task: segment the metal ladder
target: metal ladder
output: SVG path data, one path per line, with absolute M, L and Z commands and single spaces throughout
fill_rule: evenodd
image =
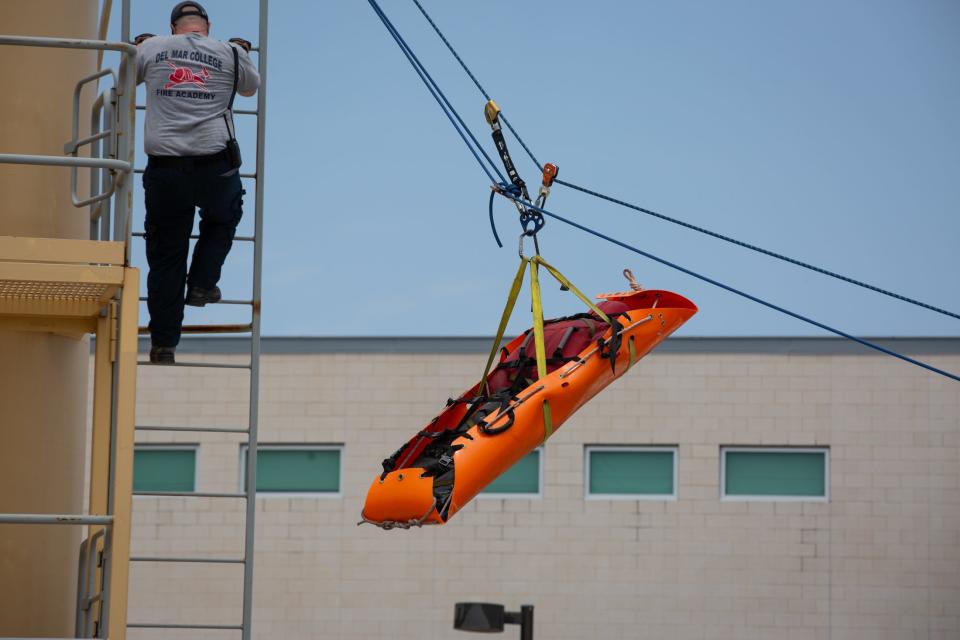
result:
M 240 493 L 188 492 L 148 492 L 134 491 L 133 495 L 161 497 L 238 499 L 246 501 L 243 556 L 239 558 L 136 556 L 130 558 L 131 563 L 184 563 L 239 564 L 244 565 L 243 582 L 242 619 L 239 624 L 176 624 L 159 621 L 135 621 L 127 623 L 127 629 L 240 630 L 243 640 L 249 640 L 251 633 L 254 544 L 256 497 L 257 432 L 258 428 L 261 312 L 261 288 L 265 122 L 267 74 L 268 0 L 257 0 L 259 5 L 258 22 L 258 41 L 252 51 L 257 53 L 260 85 L 257 95 L 257 108 L 253 110 L 235 109 L 233 114 L 257 117 L 255 167 L 253 172 L 240 172 L 241 179 L 251 179 L 255 182 L 254 217 L 254 234 L 250 236 L 235 236 L 234 241 L 253 243 L 254 249 L 251 299 L 233 300 L 225 299 L 216 304 L 242 305 L 250 308 L 250 323 L 240 324 L 184 325 L 184 334 L 250 334 L 250 361 L 245 364 L 209 362 L 178 362 L 164 367 L 238 369 L 249 371 L 249 407 L 247 428 L 135 425 L 136 432 L 157 431 L 191 433 L 243 434 L 247 436 L 246 481 L 245 491 Z M 130 0 L 123 0 L 122 39 L 130 41 Z M 156 366 L 147 361 L 138 361 L 138 366 Z M 142 238 L 144 234 L 139 232 L 132 235 Z M 136 174 L 143 173 L 143 169 L 135 169 Z M 138 110 L 144 110 L 144 105 L 137 105 Z M 140 332 L 145 333 L 147 328 L 141 327 Z

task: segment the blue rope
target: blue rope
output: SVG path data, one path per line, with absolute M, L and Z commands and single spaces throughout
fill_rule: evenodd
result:
M 430 16 L 425 10 L 418 0 L 412 0 L 421 13 L 461 66 L 487 101 L 492 99 L 488 93 L 465 63 L 439 28 Z M 542 170 L 542 165 L 536 158 L 530 149 L 510 123 L 506 116 L 501 111 L 499 118 L 507 127 L 533 161 L 539 170 Z
M 506 116 L 501 111 L 500 118 L 518 141 L 539 170 L 543 170 L 543 165 L 539 162 L 530 149 L 510 123 Z
M 431 93 L 492 183 L 499 182 L 504 183 L 505 179 L 489 156 L 439 87 L 390 21 L 375 0 L 367 0 L 371 6 Z M 476 151 L 480 151 L 499 178 L 499 181 L 491 173 Z M 472 146 L 465 135 L 464 130 L 473 142 Z
M 500 249 L 503 245 L 498 235 L 495 223 L 493 212 L 493 208 L 494 198 L 497 192 L 491 189 L 488 205 L 488 210 L 489 220 L 494 237 Z
M 514 193 L 505 190 L 502 195 L 521 204 L 528 209 L 551 217 L 583 231 L 752 301 L 867 347 L 959 382 L 960 376 L 953 374 L 811 319 L 661 258 L 527 202 Z M 957 314 L 894 293 L 737 240 L 604 195 L 562 180 L 557 180 L 560 184 L 609 201 L 686 227 L 738 245 L 847 282 L 953 317 L 960 318 Z M 442 92 L 420 63 L 374 0 L 369 1 L 436 99 L 440 102 L 437 93 L 449 104 Z M 486 99 L 491 100 L 488 94 L 417 0 L 413 1 Z M 532 152 L 501 112 L 501 118 L 536 165 L 543 168 Z M 490 221 L 496 241 L 502 246 L 495 228 L 492 205 L 494 192 L 490 196 L 489 211 Z M 483 149 L 451 105 L 452 111 L 478 147 Z M 500 176 L 500 186 L 506 186 L 506 182 L 484 151 L 485 158 Z M 491 180 L 495 182 L 475 152 L 471 146 L 471 151 Z M 445 112 L 466 143 L 470 146 L 445 107 Z M 437 88 L 435 92 L 430 86 L 430 82 Z
M 576 190 L 621 206 L 638 211 L 724 241 L 803 268 L 885 295 L 889 297 L 921 307 L 953 318 L 960 319 L 960 314 L 955 313 L 843 275 L 736 239 L 684 221 L 661 214 L 556 178 L 555 182 Z
M 556 183 L 604 200 L 684 227 L 698 232 L 759 253 L 842 281 L 911 304 L 960 320 L 960 314 L 911 298 L 799 260 L 739 240 L 629 203 L 557 178 Z M 486 99 L 490 100 L 489 95 L 432 19 L 424 9 L 418 0 L 412 0 L 429 23 Z M 536 166 L 542 170 L 541 164 L 501 111 L 500 118 L 518 141 Z
M 475 76 L 463 61 L 447 39 L 429 15 L 422 6 L 418 0 L 412 0 L 418 9 L 447 47 L 476 86 L 487 101 L 491 101 L 491 97 L 481 85 Z
M 872 342 L 854 336 L 784 308 L 661 258 L 556 214 L 536 206 L 509 193 L 503 193 L 504 197 L 521 203 L 524 207 L 555 219 L 650 259 L 757 303 L 868 347 L 954 380 L 960 382 L 960 376 L 956 375 L 888 349 Z

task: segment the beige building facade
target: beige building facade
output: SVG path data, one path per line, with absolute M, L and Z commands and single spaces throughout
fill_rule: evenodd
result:
M 257 500 L 254 630 L 256 638 L 431 639 L 470 637 L 452 629 L 454 602 L 474 601 L 535 605 L 535 638 L 760 639 L 944 639 L 960 637 L 960 384 L 842 340 L 806 338 L 672 338 L 644 359 L 565 424 L 538 453 L 534 490 L 478 498 L 442 527 L 388 531 L 357 524 L 367 489 L 380 470 L 380 463 L 480 375 L 489 341 L 478 338 L 266 338 L 262 358 L 259 439 L 265 450 L 319 451 L 336 463 L 324 491 L 272 492 Z M 233 623 L 241 618 L 241 565 L 140 562 L 131 567 L 130 622 Z M 243 550 L 243 502 L 226 498 L 135 496 L 133 556 L 240 556 Z M 245 370 L 140 367 L 137 425 L 245 427 L 249 375 Z M 242 435 L 141 431 L 140 451 L 192 451 L 194 491 L 241 492 Z M 657 453 L 673 471 L 668 490 L 601 492 L 603 452 Z M 736 483 L 749 481 L 750 470 L 738 466 L 752 454 L 766 454 L 764 472 L 775 475 L 805 455 L 815 471 L 824 481 L 808 495 L 751 495 Z M 960 372 L 960 339 L 892 339 L 882 343 L 949 371 Z M 178 361 L 244 362 L 243 341 L 203 339 L 186 342 L 178 352 Z M 236 633 L 136 629 L 130 638 L 233 638 Z M 282 463 L 271 472 L 282 481 Z

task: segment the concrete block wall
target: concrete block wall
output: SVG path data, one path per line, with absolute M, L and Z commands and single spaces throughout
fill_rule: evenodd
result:
M 960 638 L 960 386 L 895 360 L 862 352 L 766 353 L 761 349 L 666 349 L 652 353 L 571 419 L 548 441 L 542 456 L 544 486 L 540 499 L 477 499 L 442 527 L 387 532 L 357 523 L 366 492 L 384 459 L 480 375 L 483 353 L 360 354 L 313 351 L 305 346 L 300 353 L 266 353 L 262 359 L 260 443 L 343 444 L 342 497 L 264 497 L 258 499 L 254 627 L 257 638 L 458 638 L 452 627 L 453 603 L 472 600 L 535 605 L 537 638 L 832 638 Z M 830 502 L 737 502 L 720 500 L 720 447 L 726 445 L 814 445 L 830 447 Z M 235 566 L 137 564 L 132 570 L 130 620 L 235 624 L 240 619 L 241 567 Z M 235 558 L 242 554 L 243 501 L 138 497 L 134 509 L 134 555 L 212 555 Z M 138 424 L 246 426 L 246 372 L 152 367 L 139 371 Z M 584 447 L 595 443 L 678 446 L 678 499 L 661 501 L 584 500 Z M 199 443 L 198 491 L 239 491 L 240 435 L 138 433 L 138 442 Z M 130 638 L 233 638 L 229 632 L 135 631 Z M 948 370 L 960 370 L 956 347 L 924 358 Z M 239 354 L 196 354 L 181 359 L 243 361 Z

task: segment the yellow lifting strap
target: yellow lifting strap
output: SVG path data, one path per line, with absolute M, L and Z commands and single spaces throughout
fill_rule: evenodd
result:
M 491 349 L 478 389 L 478 396 L 483 395 L 486 390 L 487 384 L 487 377 L 489 373 L 494 359 L 498 350 L 517 299 L 522 286 L 524 275 L 528 260 L 522 257 L 521 261 L 510 290 L 506 304 L 504 308 L 496 336 L 493 342 Z
M 543 404 L 544 430 L 544 436 L 543 443 L 553 434 L 553 424 L 551 408 L 548 401 L 544 400 Z
M 586 296 L 574 285 L 554 267 L 548 263 L 539 256 L 535 256 L 529 260 L 542 264 L 560 284 L 571 291 L 595 313 L 608 324 L 612 326 L 612 320 L 602 311 Z
M 526 269 L 529 263 L 531 282 L 531 295 L 534 338 L 538 380 L 547 376 L 544 329 L 544 322 L 539 273 L 539 269 L 541 265 L 560 283 L 562 287 L 571 291 L 595 313 L 608 324 L 612 326 L 613 321 L 562 274 L 538 255 L 530 258 L 522 257 L 511 287 L 501 318 L 497 333 L 492 345 L 478 389 L 478 396 L 487 392 L 487 378 L 498 350 L 521 289 Z M 543 404 L 544 428 L 544 442 L 553 432 L 553 421 L 549 402 L 545 400 Z
M 539 263 L 535 257 L 529 260 L 530 266 L 533 326 L 538 380 L 547 376 L 542 301 L 539 280 Z

